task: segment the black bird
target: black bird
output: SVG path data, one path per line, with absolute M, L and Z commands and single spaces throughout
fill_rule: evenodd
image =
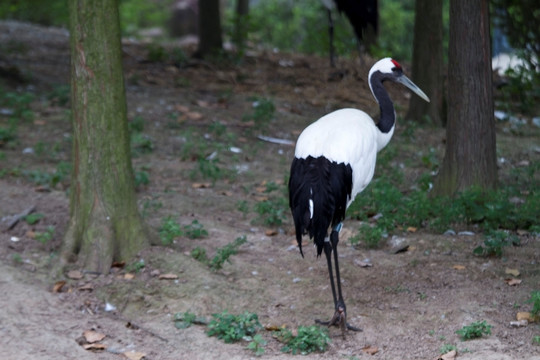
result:
M 398 82 L 406 86 L 428 102 L 428 97 L 413 83 L 405 76 L 399 63 L 390 58 L 385 58 L 375 63 L 369 72 L 368 80 L 371 91 L 380 107 L 380 121 L 376 124 L 370 116 L 361 110 L 353 109 L 341 109 L 324 116 L 307 127 L 298 138 L 290 171 L 289 188 L 289 202 L 296 230 L 296 237 L 300 252 L 303 258 L 302 236 L 307 233 L 314 241 L 318 257 L 324 252 L 326 257 L 335 309 L 335 313 L 331 320 L 323 324 L 341 326 L 344 335 L 345 329 L 360 330 L 347 324 L 346 319 L 346 306 L 342 295 L 337 250 L 339 235 L 347 208 L 355 198 L 370 182 L 374 174 L 377 152 L 386 146 L 393 134 L 395 123 L 395 112 L 392 101 L 383 85 L 384 81 Z M 332 261 L 333 254 L 337 286 L 337 294 L 334 279 Z M 331 231 L 328 236 L 329 227 Z
M 360 53 L 363 52 L 364 39 L 367 31 L 370 27 L 375 35 L 378 30 L 378 7 L 377 0 L 321 0 L 326 8 L 328 13 L 329 25 L 330 49 L 330 62 L 332 67 L 335 67 L 335 58 L 333 41 L 334 33 L 334 26 L 332 16 L 332 11 L 336 6 L 339 13 L 345 13 L 354 30 L 358 43 L 358 49 Z

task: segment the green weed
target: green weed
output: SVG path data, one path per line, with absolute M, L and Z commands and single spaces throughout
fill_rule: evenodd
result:
M 174 239 L 183 235 L 183 231 L 181 225 L 177 223 L 173 216 L 168 216 L 162 220 L 161 226 L 159 230 L 159 234 L 161 241 L 163 245 L 171 245 Z
M 175 314 L 174 318 L 173 320 L 176 328 L 181 329 L 185 329 L 191 327 L 191 325 L 196 324 L 203 325 L 207 325 L 208 322 L 207 322 L 206 318 L 202 317 L 198 317 L 198 316 L 188 311 L 189 312 L 179 313 Z
M 286 344 L 281 350 L 282 352 L 291 353 L 294 355 L 299 354 L 306 355 L 313 352 L 325 352 L 330 341 L 327 327 L 313 326 L 300 326 L 298 329 L 297 334 L 295 337 L 289 329 L 282 329 L 277 335 L 278 340 Z
M 274 117 L 275 113 L 275 106 L 272 100 L 270 100 L 263 98 L 252 98 L 252 112 L 243 116 L 242 120 L 246 122 L 251 120 L 255 124 L 255 128 L 259 130 L 267 128 L 271 121 Z
M 36 232 L 35 235 L 35 240 L 39 241 L 40 243 L 44 245 L 52 240 L 54 235 L 55 227 L 53 226 L 48 226 L 45 232 Z
M 208 327 L 207 335 L 211 336 L 215 336 L 219 339 L 223 340 L 226 343 L 232 343 L 246 338 L 250 341 L 258 330 L 263 326 L 259 323 L 257 314 L 246 312 L 239 315 L 234 315 L 225 311 L 221 313 L 212 315 L 212 320 L 209 322 Z
M 484 245 L 476 247 L 473 251 L 474 255 L 486 257 L 492 256 L 497 257 L 502 257 L 503 253 L 503 248 L 510 245 L 519 245 L 519 239 L 516 235 L 500 230 L 493 231 L 489 231 L 486 235 L 486 239 L 484 241 Z
M 531 294 L 530 299 L 526 302 L 528 303 L 532 303 L 533 305 L 531 312 L 532 315 L 536 317 L 540 315 L 540 291 L 538 290 L 531 292 Z
M 186 236 L 191 239 L 195 239 L 202 238 L 208 236 L 208 232 L 207 231 L 204 227 L 199 221 L 195 219 L 192 223 L 183 227 L 183 230 Z
M 267 343 L 262 337 L 260 334 L 255 334 L 252 338 L 247 347 L 247 349 L 252 350 L 255 354 L 256 356 L 260 356 L 264 354 L 265 350 L 265 347 Z
M 223 247 L 217 249 L 214 257 L 210 260 L 207 255 L 205 248 L 197 247 L 192 250 L 191 255 L 196 260 L 209 266 L 212 271 L 216 271 L 221 270 L 225 262 L 231 263 L 230 257 L 238 253 L 238 248 L 242 245 L 247 242 L 246 236 L 242 236 L 237 238 L 232 242 L 228 244 Z
M 24 219 L 28 225 L 33 225 L 40 221 L 45 216 L 41 213 L 32 213 L 25 216 Z
M 456 346 L 452 344 L 444 344 L 440 349 L 440 354 L 445 354 L 449 352 L 454 350 L 457 351 L 457 346 Z
M 479 338 L 485 335 L 490 335 L 492 326 L 487 324 L 485 320 L 480 322 L 474 322 L 470 325 L 465 326 L 461 329 L 456 331 L 456 332 L 460 337 L 462 341 Z
M 140 259 L 140 260 L 134 262 L 126 266 L 125 271 L 131 273 L 139 273 L 144 267 L 145 269 L 145 263 L 144 259 Z
M 149 174 L 147 171 L 142 170 L 140 171 L 136 171 L 134 174 L 135 187 L 137 188 L 148 185 L 150 183 Z
M 534 337 L 533 335 L 532 343 L 535 345 L 540 346 L 540 335 L 535 335 Z
M 152 139 L 147 135 L 140 133 L 136 132 L 131 134 L 131 143 L 132 155 L 135 157 L 139 155 L 144 154 L 151 153 L 154 149 L 154 145 Z

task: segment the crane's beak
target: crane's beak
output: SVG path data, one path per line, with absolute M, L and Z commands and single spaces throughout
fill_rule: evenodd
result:
M 430 102 L 430 100 L 426 94 L 416 85 L 408 78 L 404 75 L 398 76 L 395 80 L 400 83 L 407 87 L 423 99 L 428 102 Z

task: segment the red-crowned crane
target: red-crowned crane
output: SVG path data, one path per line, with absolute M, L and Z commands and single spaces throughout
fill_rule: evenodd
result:
M 333 41 L 334 33 L 334 25 L 332 17 L 332 11 L 336 6 L 339 13 L 344 13 L 347 17 L 354 30 L 358 43 L 359 52 L 362 52 L 363 48 L 363 41 L 366 33 L 370 27 L 373 34 L 376 34 L 378 30 L 378 7 L 377 0 L 321 0 L 327 10 L 329 23 L 330 53 L 330 62 L 332 67 L 335 67 L 335 58 Z
M 337 248 L 340 232 L 347 208 L 355 198 L 370 182 L 374 174 L 377 152 L 386 146 L 394 132 L 396 115 L 392 102 L 383 84 L 386 80 L 403 84 L 429 103 L 429 98 L 410 80 L 405 76 L 399 63 L 390 58 L 384 58 L 375 63 L 369 72 L 368 80 L 371 91 L 380 107 L 380 120 L 376 124 L 371 117 L 363 111 L 351 108 L 338 110 L 324 116 L 307 127 L 300 135 L 296 143 L 295 156 L 291 166 L 289 184 L 289 203 L 294 221 L 299 249 L 302 256 L 302 235 L 307 234 L 314 239 L 318 257 L 324 252 L 326 257 L 335 309 L 335 314 L 329 322 L 318 322 L 329 326 L 334 325 L 340 326 L 344 337 L 345 329 L 360 330 L 349 325 L 346 320 L 346 306 L 342 295 Z M 337 294 L 334 279 L 332 261 L 332 251 L 337 284 Z M 329 227 L 331 231 L 328 236 Z

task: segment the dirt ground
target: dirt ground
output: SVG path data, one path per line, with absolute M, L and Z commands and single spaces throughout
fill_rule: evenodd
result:
M 0 167 L 7 170 L 0 179 L 0 219 L 33 207 L 45 217 L 32 226 L 22 221 L 0 235 L 0 359 L 120 359 L 131 352 L 144 353 L 146 359 L 239 359 L 256 358 L 243 342 L 230 345 L 208 335 L 200 324 L 180 331 L 173 324 L 174 313 L 189 311 L 204 317 L 227 310 L 231 313 L 254 312 L 263 325 L 295 328 L 332 315 L 333 308 L 325 260 L 307 245 L 303 260 L 296 247 L 289 213 L 282 226 L 266 227 L 255 212 L 239 211 L 241 202 L 253 209 L 266 182 L 283 183 L 295 148 L 259 140 L 258 134 L 294 141 L 303 127 L 327 112 L 342 107 L 361 107 L 375 116 L 378 110 L 365 81 L 371 60 L 339 60 L 344 77 L 328 81 L 333 74 L 326 59 L 264 51 L 248 56 L 242 64 L 194 62 L 178 67 L 170 63 L 146 61 L 146 44 L 126 39 L 124 53 L 129 119 L 144 118 L 144 135 L 152 139 L 154 150 L 134 157 L 134 169 L 147 171 L 150 183 L 139 188 L 137 196 L 146 221 L 156 230 L 167 215 L 186 225 L 197 219 L 209 233 L 204 239 L 177 238 L 172 246 L 154 246 L 138 254 L 145 266 L 137 272 L 115 267 L 106 275 L 67 273 L 62 291 L 52 291 L 56 280 L 49 275 L 69 217 L 68 182 L 65 178 L 52 188 L 33 183 L 25 174 L 32 171 L 53 172 L 60 161 L 70 161 L 69 105 L 60 105 L 51 93 L 69 80 L 68 31 L 13 22 L 0 22 L 0 66 L 8 70 L 3 90 L 34 92 L 33 121 L 20 122 L 16 144 L 1 148 Z M 305 359 L 437 359 L 444 344 L 457 345 L 459 359 L 540 359 L 540 348 L 531 341 L 540 331 L 538 324 L 512 328 L 517 311 L 530 311 L 529 294 L 540 287 L 540 238 L 521 232 L 521 246 L 506 248 L 503 258 L 476 258 L 471 251 L 484 240 L 474 227 L 454 229 L 459 235 L 434 234 L 424 231 L 396 231 L 380 249 L 353 247 L 347 239 L 358 232 L 359 221 L 346 220 L 339 249 L 344 293 L 350 323 L 364 329 L 359 333 L 348 332 L 345 341 L 337 328 L 329 329 L 332 341 L 327 352 L 307 355 Z M 444 145 L 444 130 L 416 127 L 414 141 L 403 141 L 407 125 L 399 124 L 391 144 L 399 150 L 395 166 L 408 166 L 406 181 L 413 182 L 425 169 L 420 158 L 433 149 L 441 162 Z M 539 161 L 538 129 L 531 125 L 519 135 L 498 123 L 498 143 L 501 177 L 524 161 Z M 184 152 L 188 145 L 200 148 L 201 142 L 227 143 L 216 131 L 215 124 L 223 124 L 231 146 L 207 147 L 208 155 L 215 151 L 222 167 L 232 171 L 213 182 L 196 174 L 197 163 Z M 205 247 L 209 253 L 245 234 L 247 242 L 223 269 L 215 273 L 188 255 L 195 246 Z M 240 120 L 253 111 L 253 97 L 272 99 L 277 108 L 274 119 L 263 130 Z M 491 335 L 475 340 L 461 342 L 455 330 L 482 319 L 493 326 Z M 101 342 L 106 350 L 84 350 L 80 336 L 89 329 L 107 335 Z M 270 331 L 260 332 L 268 343 L 262 358 L 289 358 Z M 400 115 L 404 113 L 409 93 L 396 86 L 390 89 Z M 35 239 L 35 233 L 44 231 L 54 225 L 54 238 L 42 243 Z M 521 284 L 509 287 L 507 269 L 518 269 Z M 189 142 L 186 129 L 205 138 Z M 408 251 L 393 253 L 394 246 L 409 245 Z M 175 274 L 175 279 L 159 279 L 162 274 Z M 377 348 L 375 355 L 365 350 Z M 46 151 L 37 152 L 38 144 Z

